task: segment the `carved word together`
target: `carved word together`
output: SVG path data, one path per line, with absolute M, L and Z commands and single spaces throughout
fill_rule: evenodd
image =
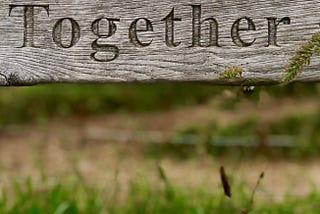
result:
M 106 44 L 98 41 L 107 39 L 113 36 L 117 33 L 117 23 L 121 22 L 121 18 L 98 18 L 91 23 L 91 33 L 97 37 L 91 44 L 92 51 L 91 58 L 96 61 L 103 62 L 109 62 L 118 58 L 120 54 L 119 46 L 111 44 Z M 194 5 L 189 5 L 192 15 L 192 21 L 190 24 L 190 29 L 192 33 L 191 44 L 189 47 L 222 47 L 219 43 L 219 25 L 217 19 L 212 17 L 203 19 L 202 16 L 201 5 Z M 68 17 L 56 20 L 52 28 L 52 40 L 57 47 L 65 49 L 75 47 L 81 39 L 81 32 L 80 25 L 76 19 Z M 19 7 L 23 12 L 23 40 L 22 44 L 19 48 L 29 47 L 38 48 L 35 44 L 35 19 L 37 18 L 35 14 L 35 9 L 39 9 L 44 11 L 49 18 L 50 16 L 50 5 L 9 5 L 9 16 L 13 16 L 13 12 L 19 14 Z M 153 41 L 151 38 L 146 39 L 139 33 L 148 32 L 154 32 L 154 26 L 152 21 L 146 18 L 139 18 L 132 21 L 128 28 L 128 36 L 130 43 L 137 47 L 143 48 L 151 45 Z M 246 41 L 241 36 L 241 32 L 252 31 L 256 31 L 256 27 L 253 19 L 246 17 L 242 17 L 234 21 L 231 27 L 231 37 L 234 44 L 239 47 L 248 47 L 254 44 L 256 40 Z M 184 20 L 175 16 L 175 8 L 172 8 L 169 14 L 161 20 L 164 24 L 164 41 L 167 47 L 174 48 L 181 45 L 181 41 L 176 41 L 175 34 L 176 23 Z M 268 31 L 266 47 L 273 46 L 278 46 L 277 41 L 277 33 L 279 24 L 290 24 L 291 21 L 289 17 L 280 18 L 272 17 L 266 17 L 265 19 L 268 26 Z M 64 23 L 69 25 L 71 36 L 67 37 L 63 27 Z M 205 43 L 202 37 L 207 33 Z M 64 37 L 70 38 L 70 41 L 65 41 Z M 203 29 L 205 24 L 208 30 Z

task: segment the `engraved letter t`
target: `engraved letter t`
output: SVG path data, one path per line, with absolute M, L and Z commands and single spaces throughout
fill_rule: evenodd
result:
M 10 9 L 9 11 L 9 15 L 10 17 L 13 10 L 14 9 L 18 7 L 23 7 L 24 11 L 24 35 L 23 39 L 24 39 L 22 47 L 35 47 L 34 42 L 34 8 L 39 7 L 39 8 L 43 8 L 46 10 L 48 17 L 49 15 L 49 5 L 9 5 Z

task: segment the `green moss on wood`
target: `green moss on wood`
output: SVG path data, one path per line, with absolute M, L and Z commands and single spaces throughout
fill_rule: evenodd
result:
M 288 65 L 286 67 L 284 76 L 283 80 L 284 84 L 287 84 L 291 82 L 302 70 L 305 65 L 309 65 L 311 61 L 311 57 L 315 54 L 319 54 L 320 52 L 320 32 L 315 34 L 314 34 L 310 40 L 306 43 L 297 49 L 294 55 L 289 61 Z
M 242 76 L 243 70 L 241 66 L 229 66 L 224 72 L 219 75 L 220 79 L 237 79 L 242 78 Z

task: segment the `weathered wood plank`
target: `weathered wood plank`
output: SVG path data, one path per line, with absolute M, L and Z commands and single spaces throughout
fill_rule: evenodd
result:
M 320 38 L 317 34 L 320 30 L 320 0 L 284 0 L 280 1 L 262 0 L 160 0 L 25 0 L 0 0 L 0 85 L 25 85 L 49 82 L 87 82 L 166 81 L 208 81 L 219 84 L 257 84 L 283 80 L 285 71 L 299 74 L 290 76 L 297 81 L 320 81 L 320 59 L 317 55 L 320 50 Z

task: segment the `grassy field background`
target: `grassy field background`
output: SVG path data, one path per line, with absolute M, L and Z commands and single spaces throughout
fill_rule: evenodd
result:
M 238 213 L 245 211 L 252 213 L 320 213 L 320 169 L 318 165 L 320 149 L 320 84 L 294 84 L 286 86 L 240 87 L 213 86 L 209 84 L 197 83 L 163 83 L 158 84 L 52 85 L 10 88 L 0 88 L 0 187 L 1 191 L 0 204 L 0 213 L 51 213 L 55 214 L 76 213 Z M 220 180 L 219 169 L 222 164 L 226 168 L 233 192 L 231 200 L 224 195 Z M 268 147 L 269 136 L 285 136 L 290 146 Z M 252 192 L 261 172 L 266 172 L 255 194 L 254 203 L 251 202 Z M 240 139 L 244 139 L 244 144 L 236 144 Z

